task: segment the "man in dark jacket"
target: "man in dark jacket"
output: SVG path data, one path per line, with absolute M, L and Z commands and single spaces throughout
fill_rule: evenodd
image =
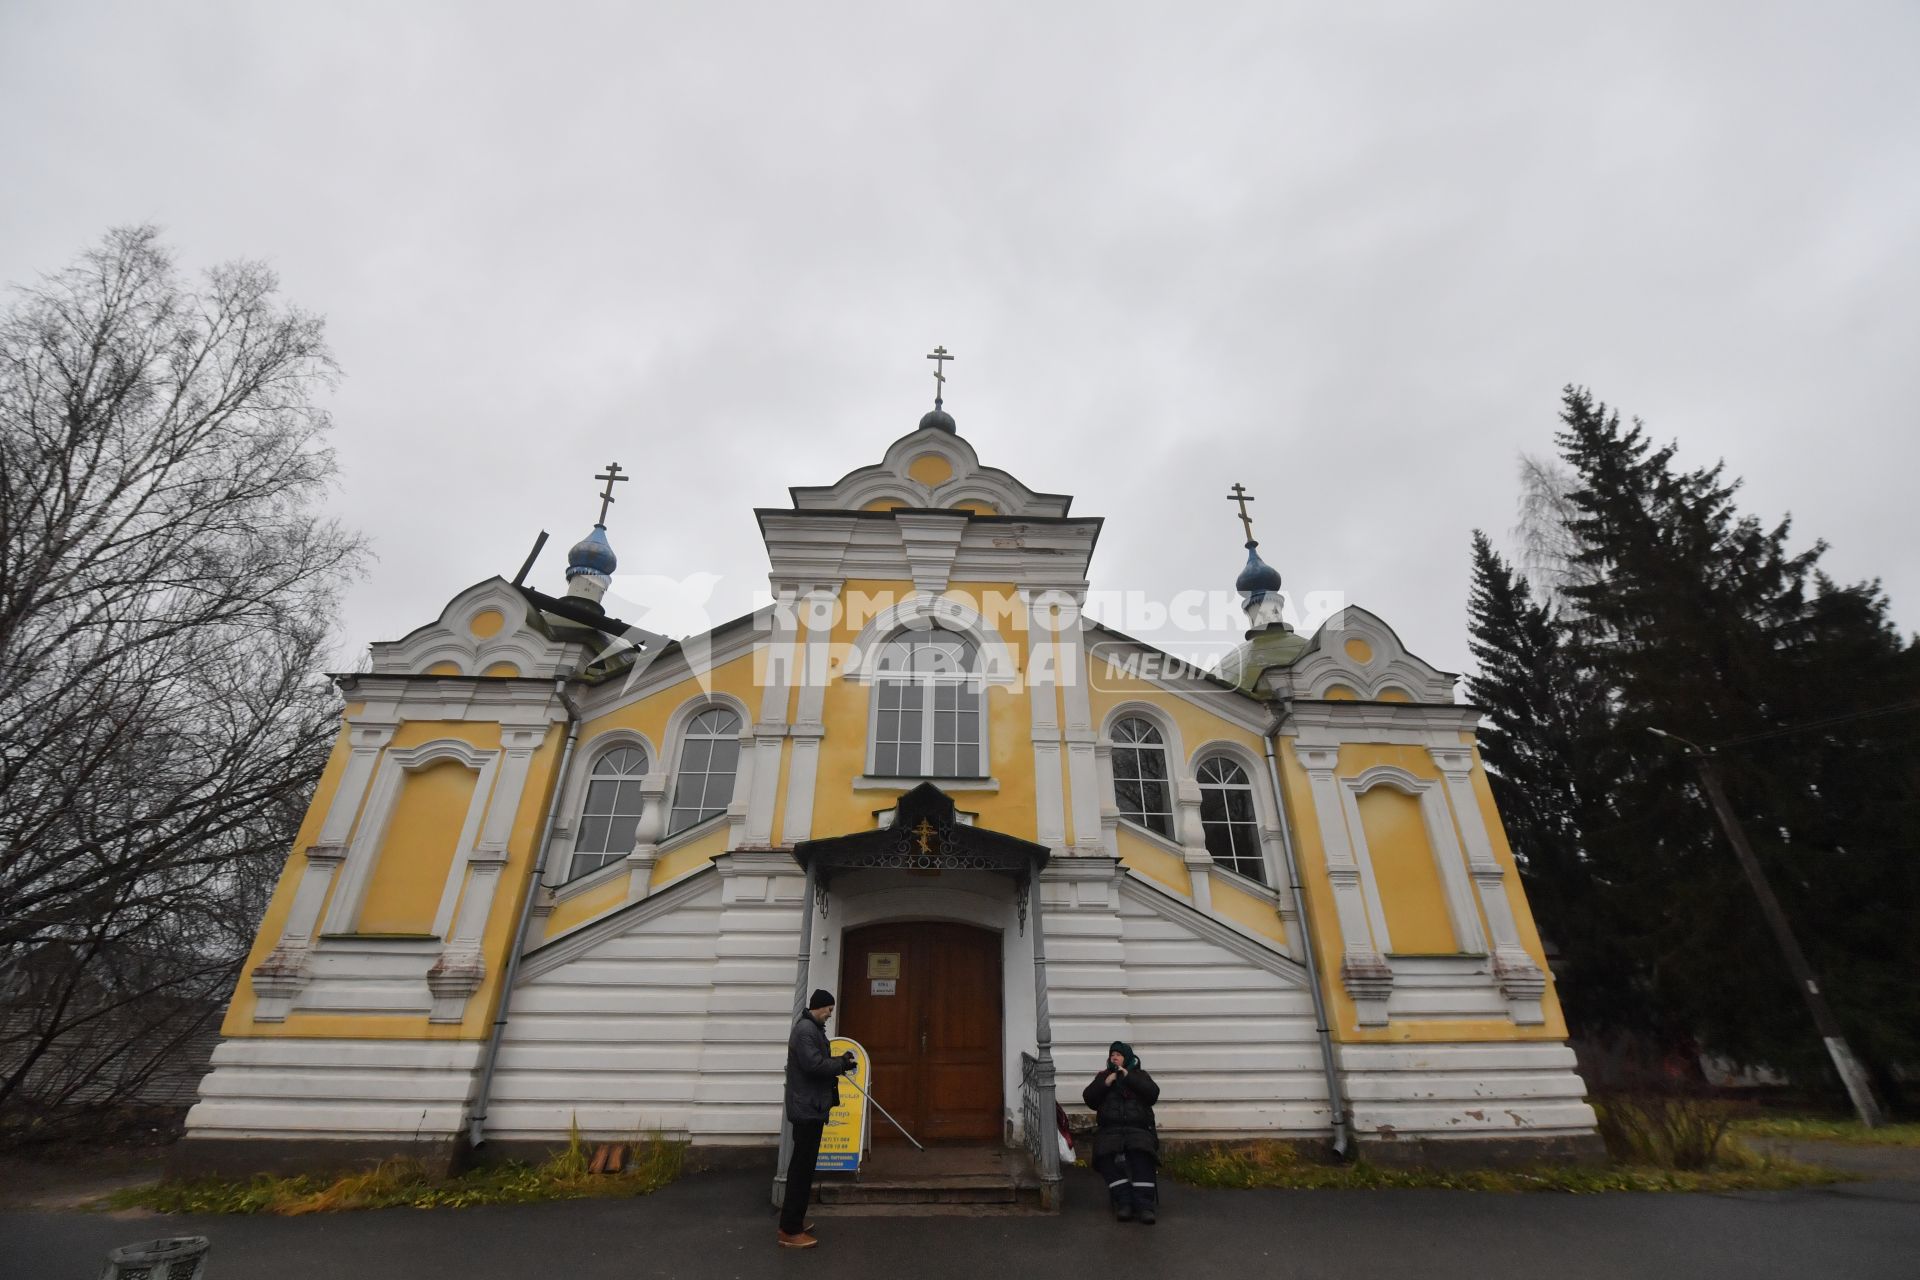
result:
M 839 1101 L 838 1077 L 853 1068 L 853 1052 L 831 1057 L 824 1027 L 834 1009 L 834 996 L 825 990 L 815 990 L 809 1000 L 807 1010 L 796 1023 L 790 1035 L 785 1072 L 784 1114 L 791 1125 L 793 1144 L 787 1171 L 778 1240 L 781 1247 L 810 1248 L 819 1243 L 810 1233 L 806 1216 L 825 1120 Z
M 1107 1180 L 1113 1212 L 1118 1221 L 1136 1220 L 1149 1226 L 1156 1221 L 1158 1140 L 1152 1109 L 1161 1092 L 1128 1043 L 1116 1041 L 1111 1045 L 1108 1063 L 1083 1092 L 1084 1103 L 1096 1113 L 1098 1124 L 1094 1139 L 1092 1165 Z

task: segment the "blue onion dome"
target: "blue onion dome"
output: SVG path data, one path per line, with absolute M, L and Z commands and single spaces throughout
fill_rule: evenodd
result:
M 957 435 L 957 428 L 954 418 L 949 414 L 936 401 L 936 407 L 921 417 L 918 425 L 919 429 L 934 429 Z
M 608 539 L 604 524 L 596 524 L 590 533 L 570 549 L 566 576 L 569 581 L 581 575 L 611 576 L 617 566 L 617 559 Z
M 1253 603 L 1280 591 L 1282 584 L 1281 574 L 1262 560 L 1257 551 L 1258 542 L 1250 540 L 1245 544 L 1249 554 L 1245 565 L 1235 582 L 1235 589 L 1248 599 L 1248 603 Z

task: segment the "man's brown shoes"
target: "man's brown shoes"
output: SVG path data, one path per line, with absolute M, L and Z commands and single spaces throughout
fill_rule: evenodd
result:
M 783 1231 L 778 1233 L 778 1243 L 780 1247 L 801 1249 L 815 1247 L 818 1243 L 817 1239 L 804 1230 L 798 1233 L 790 1234 Z

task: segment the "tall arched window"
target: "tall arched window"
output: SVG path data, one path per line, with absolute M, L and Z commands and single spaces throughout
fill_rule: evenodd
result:
M 1202 761 L 1197 770 L 1206 847 L 1217 864 L 1264 884 L 1266 875 L 1251 785 L 1243 767 L 1228 757 L 1214 756 Z
M 977 649 L 969 637 L 938 628 L 898 633 L 882 646 L 874 666 L 871 772 L 876 776 L 972 778 L 984 775 L 982 741 L 982 695 Z
M 633 848 L 636 826 L 642 812 L 641 779 L 649 767 L 645 748 L 635 745 L 621 745 L 605 751 L 595 760 L 589 777 L 577 835 L 568 870 L 568 879 L 576 878 L 625 857 Z
M 1165 745 L 1159 729 L 1141 717 L 1124 717 L 1113 725 L 1111 735 L 1114 744 L 1111 757 L 1119 816 L 1168 838 L 1173 838 L 1171 791 Z
M 702 711 L 689 725 L 683 738 L 668 832 L 674 834 L 726 812 L 732 798 L 738 768 L 740 719 L 732 710 L 718 707 Z

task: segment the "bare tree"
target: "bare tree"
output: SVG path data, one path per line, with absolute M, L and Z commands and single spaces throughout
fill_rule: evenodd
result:
M 278 303 L 274 274 L 255 262 L 215 267 L 197 288 L 182 280 L 152 227 L 114 230 L 69 268 L 20 291 L 0 323 L 0 972 L 0 1103 L 111 1101 L 116 1081 L 139 1082 L 157 1050 L 189 1033 L 224 1001 L 330 745 L 337 705 L 320 671 L 340 589 L 359 566 L 361 542 L 316 511 L 335 468 L 322 439 L 329 420 L 313 398 L 335 375 L 318 318 Z
M 1570 496 L 1578 483 L 1572 472 L 1557 461 L 1523 453 L 1519 458 L 1520 497 L 1518 522 L 1513 532 L 1519 544 L 1519 565 L 1534 590 L 1564 616 L 1575 607 L 1566 594 L 1566 587 L 1591 583 L 1594 573 L 1575 562 L 1580 545 L 1569 524 L 1576 511 Z

